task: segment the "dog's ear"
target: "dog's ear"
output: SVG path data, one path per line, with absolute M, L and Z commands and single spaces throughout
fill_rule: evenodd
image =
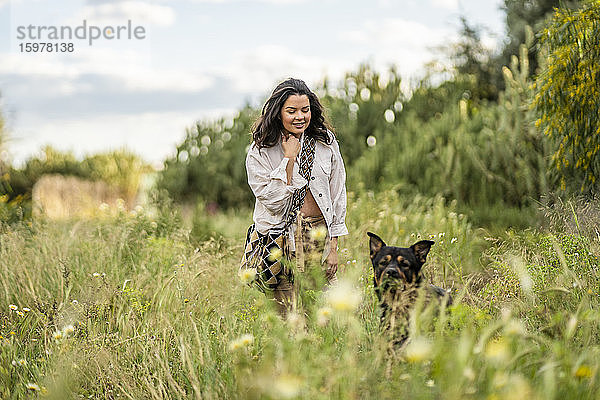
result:
M 428 240 L 422 240 L 412 245 L 410 248 L 414 253 L 417 260 L 421 265 L 426 262 L 426 258 L 429 252 L 431 247 L 435 242 Z
M 377 253 L 381 250 L 382 247 L 386 246 L 386 245 L 382 239 L 378 236 L 377 235 L 370 232 L 367 232 L 367 234 L 370 238 L 370 258 L 373 259 Z

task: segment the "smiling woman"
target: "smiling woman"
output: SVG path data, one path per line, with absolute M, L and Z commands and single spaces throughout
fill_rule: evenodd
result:
M 253 142 L 247 154 L 246 163 L 248 182 L 256 198 L 253 218 L 254 222 L 247 234 L 245 252 L 242 262 L 242 269 L 257 268 L 257 284 L 267 295 L 275 300 L 279 311 L 282 316 L 295 307 L 297 288 L 294 284 L 294 277 L 285 258 L 296 260 L 296 271 L 303 273 L 306 267 L 317 264 L 324 270 L 324 279 L 328 285 L 336 282 L 338 263 L 337 238 L 348 233 L 345 223 L 346 207 L 345 170 L 339 147 L 332 130 L 327 127 L 319 99 L 300 79 L 288 79 L 277 86 L 265 104 L 253 130 Z M 316 235 L 319 230 L 327 234 Z

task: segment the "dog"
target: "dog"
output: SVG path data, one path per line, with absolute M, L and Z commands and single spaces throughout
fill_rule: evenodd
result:
M 372 262 L 374 275 L 373 280 L 374 288 L 382 310 L 380 321 L 382 329 L 392 334 L 394 347 L 403 345 L 408 337 L 409 320 L 410 312 L 417 301 L 419 293 L 424 293 L 428 301 L 433 297 L 441 303 L 445 301 L 447 306 L 452 305 L 452 298 L 446 290 L 430 284 L 423 285 L 423 277 L 421 271 L 431 247 L 435 242 L 428 240 L 422 240 L 407 248 L 387 246 L 381 238 L 374 233 L 366 232 L 369 237 L 370 257 Z

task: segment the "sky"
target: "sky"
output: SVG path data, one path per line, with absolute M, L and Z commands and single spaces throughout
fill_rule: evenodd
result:
M 198 120 L 232 116 L 245 103 L 260 105 L 278 82 L 289 77 L 302 78 L 312 87 L 326 77 L 334 83 L 366 61 L 381 72 L 394 64 L 407 82 L 419 78 L 426 62 L 440 57 L 438 49 L 456 39 L 461 14 L 471 23 L 485 27 L 483 42 L 492 47 L 498 44 L 504 33 L 504 16 L 500 8 L 501 0 L 144 0 L 109 1 L 94 0 L 0 0 L 0 108 L 8 128 L 8 150 L 0 156 L 18 166 L 48 145 L 64 151 L 73 151 L 78 157 L 125 147 L 159 168 L 164 159 L 172 155 L 185 136 L 185 130 Z M 53 47 L 72 45 L 72 51 L 26 52 L 26 44 L 39 42 L 51 43 Z M 78 26 L 81 39 L 67 36 L 69 31 L 77 33 Z M 53 29 L 64 37 L 50 36 Z M 89 40 L 97 31 L 101 38 Z

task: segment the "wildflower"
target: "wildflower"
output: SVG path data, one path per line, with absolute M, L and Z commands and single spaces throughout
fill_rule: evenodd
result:
M 292 330 L 298 332 L 302 330 L 305 326 L 305 322 L 303 317 L 299 314 L 295 312 L 291 312 L 287 317 L 287 323 L 291 329 Z
M 24 359 L 19 359 L 17 363 L 19 366 L 23 367 L 27 365 L 27 361 Z
M 232 351 L 236 351 L 236 350 L 250 346 L 254 341 L 254 336 L 251 334 L 244 334 L 239 338 L 235 340 L 234 340 L 230 343 L 229 348 Z
M 326 326 L 329 321 L 331 317 L 332 311 L 333 310 L 329 307 L 322 307 L 324 308 L 320 308 L 317 312 L 317 322 L 319 326 Z
M 430 234 L 429 237 L 429 239 L 435 239 L 436 237 L 436 235 L 434 234 Z
M 248 346 L 254 343 L 254 336 L 251 334 L 244 334 L 239 339 L 242 345 L 247 347 Z
M 340 281 L 339 283 L 329 289 L 326 294 L 328 303 L 331 307 L 333 309 L 337 311 L 352 311 L 357 308 L 361 301 L 361 293 L 348 282 L 344 281 Z
M 121 211 L 124 210 L 125 206 L 125 201 L 123 199 L 119 198 L 116 200 L 116 204 L 117 208 Z
M 60 331 L 56 331 L 55 333 L 54 331 L 53 338 L 57 341 L 58 341 L 62 339 L 63 337 L 63 333 Z
M 279 248 L 275 248 L 271 250 L 270 251 L 270 255 L 269 253 L 268 259 L 273 262 L 278 261 L 283 255 L 283 253 L 281 249 Z
M 319 227 L 311 229 L 309 233 L 312 240 L 319 241 L 323 240 L 326 236 L 327 235 L 327 231 L 326 227 L 322 226 Z
M 512 320 L 505 326 L 504 331 L 507 335 L 522 335 L 525 333 L 525 329 L 520 321 L 516 320 Z
M 99 207 L 99 209 L 101 212 L 105 212 L 108 211 L 109 207 L 110 206 L 106 203 L 101 203 Z
M 31 310 L 31 309 L 27 307 L 24 307 L 23 306 L 22 311 L 26 312 L 30 312 Z
M 491 342 L 487 344 L 485 352 L 485 356 L 491 361 L 496 362 L 500 362 L 505 360 L 509 357 L 508 351 L 508 347 L 505 340 L 501 339 Z
M 41 390 L 38 384 L 32 383 L 27 383 L 26 386 L 27 390 L 35 391 L 39 391 Z
M 238 274 L 241 281 L 246 284 L 253 282 L 256 278 L 257 274 L 257 272 L 256 268 L 248 268 L 240 270 Z
M 474 380 L 476 376 L 474 370 L 470 367 L 466 367 L 463 372 L 463 376 L 469 380 L 472 381 Z
M 190 300 L 188 298 L 184 298 L 183 302 L 184 300 L 184 303 L 188 303 Z
M 75 329 L 73 325 L 68 325 L 63 328 L 62 332 L 66 338 L 66 336 L 69 336 L 74 333 Z
M 443 238 L 441 237 L 445 237 L 445 232 L 440 232 L 438 235 L 438 237 Z
M 298 377 L 287 374 L 285 374 L 278 377 L 275 381 L 273 388 L 275 397 L 284 399 L 288 399 L 296 397 L 299 393 L 301 388 L 302 381 Z
M 505 386 L 509 381 L 509 377 L 506 373 L 502 371 L 499 371 L 495 373 L 495 374 L 492 381 L 492 385 L 496 388 L 501 388 Z
M 153 229 L 157 229 L 158 226 L 156 222 L 154 221 L 153 220 L 150 224 L 151 228 Z
M 435 384 L 434 380 L 431 379 L 427 381 L 426 384 L 427 387 L 434 387 L 435 385 Z
M 95 272 L 91 275 L 94 277 L 96 277 L 96 278 L 101 276 L 101 274 L 97 272 Z
M 592 376 L 592 371 L 590 367 L 584 364 L 578 367 L 574 374 L 577 378 L 591 378 Z
M 431 354 L 432 350 L 432 345 L 430 341 L 425 338 L 417 337 L 408 344 L 405 351 L 405 357 L 408 362 L 412 363 L 416 363 L 424 361 L 428 359 Z
M 458 239 L 455 237 L 452 238 L 450 243 L 452 244 L 456 242 L 457 242 Z
M 73 300 L 72 303 L 73 305 L 77 305 L 78 304 L 78 300 Z
M 10 333 L 8 334 L 12 335 L 16 335 L 16 332 L 14 331 L 10 331 Z
M 16 314 L 20 316 L 20 317 L 24 317 L 25 314 L 21 311 L 18 311 L 17 309 Z
M 142 206 L 141 205 L 137 205 L 134 209 L 135 212 L 139 214 L 143 212 L 144 210 Z
M 14 311 L 18 310 L 18 307 L 16 305 L 12 304 L 9 305 L 10 310 Z

